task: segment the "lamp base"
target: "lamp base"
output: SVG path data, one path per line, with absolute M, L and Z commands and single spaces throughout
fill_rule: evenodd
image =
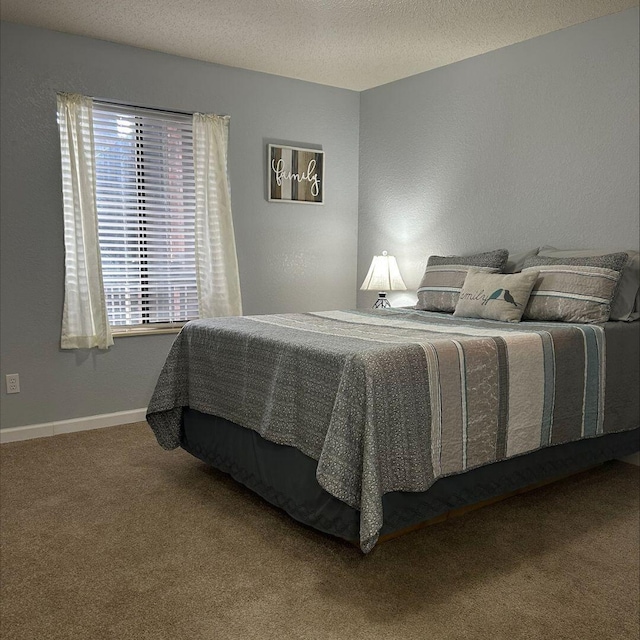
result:
M 373 304 L 373 308 L 381 309 L 382 308 L 390 308 L 391 306 L 389 301 L 386 297 L 386 292 L 379 292 L 379 296 L 374 305 Z

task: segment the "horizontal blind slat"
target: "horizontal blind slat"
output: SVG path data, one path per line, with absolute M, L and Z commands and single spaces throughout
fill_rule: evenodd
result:
M 168 122 L 179 126 L 181 123 L 191 125 L 192 121 L 192 115 L 172 112 L 168 112 L 156 109 L 146 109 L 143 107 L 132 106 L 124 104 L 117 104 L 98 100 L 94 100 L 93 105 L 94 116 L 97 114 L 104 117 L 123 116 L 131 118 L 145 117 L 152 118 L 158 122 Z
M 126 186 L 136 184 L 140 178 L 141 166 L 132 162 L 130 167 L 127 168 L 122 166 L 112 167 L 102 172 L 99 161 L 96 176 L 97 185 L 106 184 L 114 184 Z M 195 189 L 195 180 L 192 167 L 192 160 L 188 166 L 178 165 L 174 166 L 170 165 L 155 168 L 147 166 L 144 175 L 153 178 L 160 178 L 165 180 L 178 179 L 178 174 L 180 174 L 185 187 Z M 99 158 L 103 165 L 108 160 L 103 158 Z M 116 161 L 109 159 L 114 165 Z
M 110 322 L 114 325 L 137 325 L 145 323 L 180 322 L 198 317 L 195 257 L 195 180 L 193 162 L 192 117 L 120 105 L 113 105 L 95 101 L 93 112 L 94 141 L 96 150 L 96 188 L 99 230 L 104 288 Z

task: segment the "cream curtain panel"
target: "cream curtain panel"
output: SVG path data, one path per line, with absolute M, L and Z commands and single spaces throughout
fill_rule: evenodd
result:
M 193 149 L 196 201 L 195 234 L 199 318 L 236 315 L 242 315 L 242 308 L 238 267 L 232 216 L 227 167 L 229 117 L 197 113 L 193 114 Z
M 112 345 L 113 341 L 105 303 L 100 255 L 96 201 L 92 100 L 82 95 L 59 93 L 57 97 L 57 110 L 61 148 L 63 194 L 65 256 L 65 292 L 61 338 L 61 348 L 72 349 L 97 347 L 105 349 Z

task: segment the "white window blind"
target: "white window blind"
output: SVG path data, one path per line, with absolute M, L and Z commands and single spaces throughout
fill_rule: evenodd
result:
M 98 229 L 104 287 L 108 317 L 112 326 L 134 326 L 181 322 L 198 317 L 195 252 L 195 195 L 192 124 L 191 116 L 94 101 L 93 111 Z

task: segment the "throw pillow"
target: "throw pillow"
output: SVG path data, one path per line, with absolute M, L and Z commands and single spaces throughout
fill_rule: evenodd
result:
M 472 268 L 468 272 L 455 309 L 454 316 L 488 319 L 514 323 L 520 321 L 528 301 L 530 294 L 538 276 L 538 272 L 534 269 L 530 269 L 526 273 L 508 274 L 489 274 Z

